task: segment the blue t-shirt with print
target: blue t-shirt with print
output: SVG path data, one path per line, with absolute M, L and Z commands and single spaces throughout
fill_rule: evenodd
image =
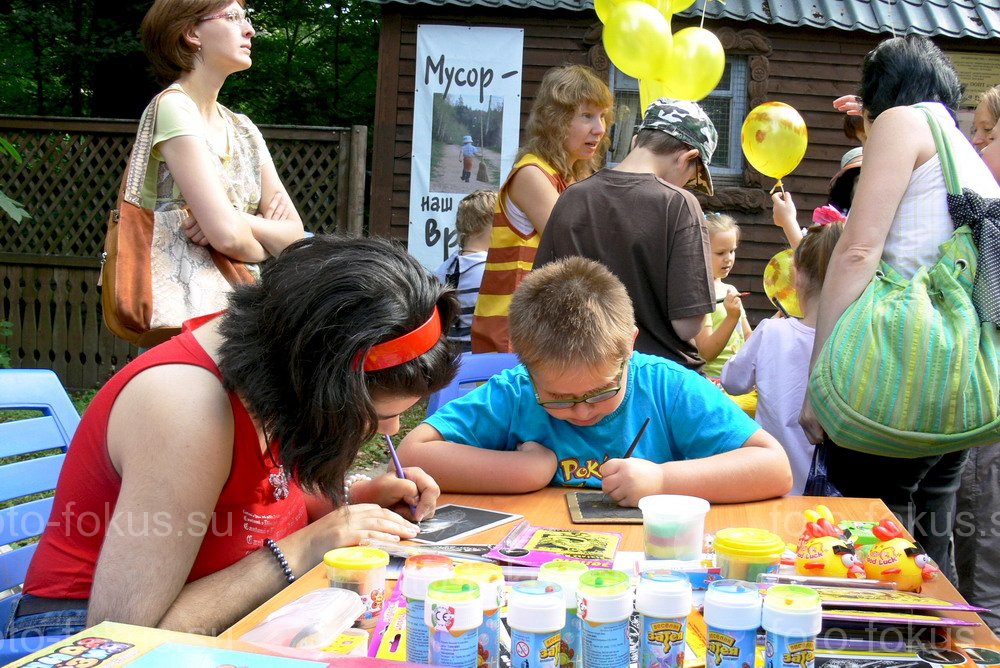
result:
M 581 427 L 553 417 L 537 404 L 532 383 L 523 364 L 502 372 L 483 385 L 443 406 L 426 420 L 448 441 L 501 451 L 511 451 L 526 440 L 539 442 L 555 452 L 559 464 L 552 484 L 595 487 L 601 487 L 600 465 L 609 459 L 622 457 L 648 416 L 651 423 L 632 455 L 657 463 L 701 458 L 733 450 L 741 446 L 759 427 L 726 395 L 704 377 L 669 360 L 636 352 L 630 358 L 624 399 L 618 408 L 595 425 Z

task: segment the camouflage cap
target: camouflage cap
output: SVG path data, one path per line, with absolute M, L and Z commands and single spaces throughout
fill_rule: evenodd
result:
M 708 167 L 718 143 L 718 134 L 711 120 L 700 106 L 694 102 L 664 98 L 659 98 L 649 105 L 638 130 L 653 129 L 662 131 L 698 150 L 701 162 L 695 178 L 686 185 L 700 190 L 709 195 L 713 195 L 713 186 Z

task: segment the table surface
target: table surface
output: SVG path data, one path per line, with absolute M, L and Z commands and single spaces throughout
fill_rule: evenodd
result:
M 789 542 L 796 542 L 804 526 L 803 511 L 822 503 L 828 506 L 838 520 L 876 521 L 892 517 L 891 513 L 880 499 L 846 498 L 784 497 L 765 501 L 739 504 L 713 505 L 706 518 L 705 531 L 713 533 L 725 527 L 753 527 L 770 530 Z M 642 552 L 643 548 L 642 524 L 575 524 L 571 522 L 565 498 L 567 489 L 550 487 L 530 494 L 518 495 L 489 495 L 443 494 L 438 505 L 449 503 L 500 510 L 522 515 L 534 525 L 598 531 L 615 531 L 624 534 L 619 550 Z M 220 635 L 224 638 L 237 639 L 259 623 L 266 615 L 311 590 L 327 586 L 325 567 L 321 563 Z M 1000 649 L 1000 642 L 986 625 L 955 629 L 952 634 L 963 644 Z M 952 584 L 941 576 L 924 586 L 923 593 L 951 601 L 965 601 Z M 496 543 L 508 533 L 514 524 L 509 523 L 473 535 L 461 541 L 465 543 Z M 945 616 L 981 622 L 976 614 L 948 611 Z

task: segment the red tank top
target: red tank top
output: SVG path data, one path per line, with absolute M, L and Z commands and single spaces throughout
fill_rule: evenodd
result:
M 121 479 L 113 466 L 107 450 L 106 434 L 110 412 L 120 392 L 138 373 L 155 366 L 167 364 L 188 364 L 204 368 L 222 378 L 217 366 L 189 331 L 215 315 L 187 322 L 182 333 L 141 355 L 109 380 L 87 408 L 66 455 L 56 491 L 51 517 L 27 572 L 23 591 L 39 597 L 85 599 L 90 596 L 96 562 L 120 491 Z M 292 482 L 286 499 L 277 500 L 269 477 L 278 470 L 260 448 L 257 432 L 245 407 L 233 391 L 228 393 L 234 416 L 234 438 L 231 470 L 211 517 L 195 528 L 205 531 L 202 543 L 187 580 L 191 582 L 232 565 L 260 547 L 267 536 L 277 540 L 307 525 L 304 493 Z M 155 510 L 146 519 L 132 518 L 132 530 L 144 530 L 140 522 L 147 521 L 149 531 L 156 531 Z M 134 432 L 141 435 L 142 425 L 134 425 Z

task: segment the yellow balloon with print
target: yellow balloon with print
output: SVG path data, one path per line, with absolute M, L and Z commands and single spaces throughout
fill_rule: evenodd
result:
M 808 144 L 808 135 L 806 126 L 800 114 L 792 106 L 779 102 L 768 102 L 755 107 L 748 115 L 742 126 L 741 135 L 741 145 L 745 156 L 752 166 L 765 175 L 779 180 L 794 170 L 802 160 Z
M 725 53 L 720 41 L 711 31 L 698 27 L 690 27 L 681 30 L 674 34 L 669 69 L 658 78 L 666 84 L 666 95 L 675 99 L 697 101 L 708 95 L 718 84 L 722 77 L 725 66 Z
M 635 0 L 628 0 L 619 4 L 611 14 L 603 29 L 603 41 L 606 52 L 617 68 L 626 74 L 640 80 L 652 76 L 666 68 L 671 54 L 672 38 L 670 23 L 657 9 L 648 4 Z
M 594 4 L 595 10 L 598 15 L 599 19 L 602 23 L 606 23 L 611 14 L 618 5 L 626 0 L 594 0 Z M 658 9 L 662 8 L 665 3 L 669 9 L 670 0 L 638 0 Z

